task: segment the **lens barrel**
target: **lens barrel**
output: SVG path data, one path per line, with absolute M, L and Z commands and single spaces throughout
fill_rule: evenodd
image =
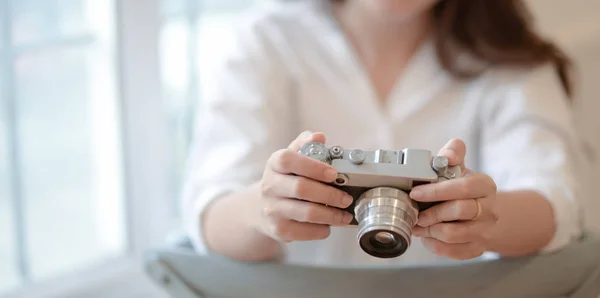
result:
M 368 254 L 380 258 L 394 258 L 404 254 L 411 244 L 412 228 L 416 223 L 418 216 L 418 205 L 409 196 L 406 192 L 395 188 L 385 187 L 378 187 L 369 190 L 361 195 L 355 208 L 355 215 L 358 222 L 358 234 L 357 236 L 360 247 Z

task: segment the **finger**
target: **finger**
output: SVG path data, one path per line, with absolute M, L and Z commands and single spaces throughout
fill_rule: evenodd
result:
M 290 219 L 301 222 L 320 224 L 335 226 L 346 226 L 352 221 L 353 217 L 350 213 L 340 209 L 314 203 L 292 199 L 285 198 L 281 198 L 268 205 L 265 211 L 266 215 L 273 218 L 281 218 Z
M 329 226 L 317 224 L 293 221 L 294 220 L 280 220 L 275 222 L 270 228 L 271 230 L 269 234 L 273 235 L 277 240 L 285 242 L 298 241 L 305 241 L 322 240 L 328 238 L 331 231 Z
M 459 244 L 451 244 L 445 243 L 436 239 L 430 238 L 423 238 L 422 241 L 425 247 L 430 251 L 440 256 L 452 259 L 459 260 L 466 260 L 475 258 L 481 256 L 485 252 L 485 248 L 480 244 L 476 242 L 465 243 Z
M 315 142 L 324 143 L 326 142 L 326 138 L 324 134 L 319 132 L 315 133 L 313 133 L 309 131 L 305 131 L 299 135 L 294 141 L 292 141 L 288 147 L 291 151 L 297 152 L 303 145 L 309 142 Z
M 443 202 L 440 204 L 435 205 L 421 212 L 418 219 L 418 225 L 424 227 L 430 226 L 438 223 L 451 221 L 464 220 L 470 220 L 479 214 L 481 204 L 474 200 L 470 199 L 468 200 L 455 200 Z
M 462 140 L 458 139 L 452 139 L 443 146 L 438 153 L 439 156 L 444 156 L 448 158 L 449 164 L 451 166 L 460 166 L 462 171 L 465 172 L 465 166 L 464 162 L 466 153 L 466 144 Z
M 433 238 L 449 244 L 455 244 L 482 241 L 484 239 L 484 235 L 491 225 L 491 223 L 484 221 L 470 221 L 468 222 L 446 223 L 442 223 L 426 227 L 422 227 L 416 226 L 413 230 L 413 235 L 417 237 L 428 238 Z
M 411 191 L 410 196 L 413 200 L 424 202 L 435 202 L 453 200 L 460 200 L 465 199 L 480 198 L 496 192 L 497 188 L 496 184 L 489 176 L 479 173 L 475 173 L 472 175 L 466 176 L 456 179 L 444 181 L 438 183 L 434 183 L 417 186 Z
M 317 181 L 298 176 L 282 175 L 276 175 L 263 184 L 263 194 L 270 196 L 293 198 L 331 206 L 341 208 L 346 208 L 352 204 L 353 200 L 352 196 L 341 190 Z
M 273 170 L 281 174 L 293 174 L 328 183 L 333 182 L 337 177 L 337 172 L 334 167 L 328 164 L 298 153 L 294 151 L 286 149 L 278 151 L 269 159 L 268 166 Z

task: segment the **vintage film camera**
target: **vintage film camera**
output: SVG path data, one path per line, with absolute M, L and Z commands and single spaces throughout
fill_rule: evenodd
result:
M 351 225 L 358 225 L 358 243 L 364 252 L 379 258 L 395 258 L 405 253 L 411 244 L 412 229 L 417 222 L 419 212 L 423 211 L 438 203 L 423 203 L 412 200 L 408 195 L 412 188 L 418 185 L 438 182 L 461 177 L 461 170 L 459 166 L 449 166 L 448 159 L 442 156 L 433 156 L 429 150 L 419 149 L 387 150 L 364 151 L 359 149 L 348 149 L 338 146 L 328 147 L 323 143 L 311 142 L 306 144 L 300 149 L 299 153 L 322 162 L 330 164 L 338 171 L 338 177 L 331 185 L 353 195 L 354 201 L 346 210 L 355 216 Z

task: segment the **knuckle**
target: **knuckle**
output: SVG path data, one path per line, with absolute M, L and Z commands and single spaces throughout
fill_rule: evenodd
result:
M 473 214 L 469 214 L 468 210 L 469 206 L 467 206 L 471 203 L 470 200 L 456 200 L 454 204 L 454 214 L 457 219 L 464 219 L 468 218 Z
M 459 187 L 459 191 L 462 197 L 468 197 L 471 191 L 471 184 L 469 180 L 470 179 L 462 179 L 460 184 Z
M 298 178 L 294 180 L 292 192 L 296 198 L 302 198 L 306 197 L 306 195 L 310 186 L 308 184 L 307 180 Z
M 286 151 L 285 149 L 281 149 L 272 153 L 270 157 L 269 156 L 269 161 L 279 163 L 279 162 L 281 159 L 282 154 Z
M 342 200 L 343 196 L 340 191 L 332 187 L 327 191 L 329 192 L 327 201 L 326 203 L 330 205 L 338 206 L 342 204 Z
M 269 218 L 273 218 L 276 217 L 277 212 L 275 208 L 271 205 L 266 205 L 268 206 L 263 207 L 263 215 Z
M 439 189 L 441 184 L 433 184 L 435 185 L 431 185 L 430 192 L 430 197 L 438 198 L 440 194 L 440 189 Z
M 491 224 L 497 224 L 500 218 L 499 214 L 494 209 L 493 207 L 489 209 L 493 209 L 489 212 L 490 216 L 489 219 Z
M 435 208 L 438 206 L 434 206 L 434 207 L 429 209 L 428 211 L 429 215 L 427 216 L 431 216 L 435 223 L 441 222 L 439 211 L 439 208 Z
M 332 211 L 332 222 L 337 225 L 339 225 L 343 224 L 344 214 L 344 213 L 342 210 L 334 209 Z
M 306 130 L 304 131 L 298 135 L 297 140 L 303 140 L 308 137 L 312 134 L 312 132 L 308 130 Z
M 444 239 L 452 239 L 454 235 L 454 232 L 451 225 L 446 224 L 442 224 L 440 228 L 440 231 L 443 236 Z
M 447 224 L 442 227 L 442 234 L 445 235 L 445 239 L 449 241 L 460 241 L 464 234 L 463 231 L 462 227 L 458 225 Z
M 273 187 L 269 180 L 267 179 L 263 179 L 260 183 L 260 191 L 262 196 L 268 196 L 272 194 L 273 192 Z
M 319 208 L 316 208 L 316 206 L 310 206 L 310 207 L 306 209 L 301 217 L 305 222 L 315 222 L 319 221 L 321 212 L 320 212 Z
M 274 234 L 277 238 L 285 241 L 289 241 L 292 240 L 291 233 L 291 232 L 288 225 L 284 222 L 279 222 L 274 224 Z
M 493 193 L 497 192 L 497 185 L 493 179 L 489 176 L 485 175 L 487 181 L 486 182 L 488 186 Z
M 285 170 L 288 170 L 292 168 L 294 161 L 294 160 L 296 153 L 293 152 L 289 150 L 280 150 L 277 158 L 279 167 L 280 167 Z

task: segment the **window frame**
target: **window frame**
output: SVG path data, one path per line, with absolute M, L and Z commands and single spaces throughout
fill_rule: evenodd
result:
M 28 262 L 26 258 L 27 250 L 26 238 L 24 235 L 25 230 L 24 207 L 25 203 L 21 191 L 20 151 L 17 140 L 18 124 L 15 117 L 17 113 L 17 106 L 15 102 L 15 72 L 14 63 L 16 56 L 16 50 L 11 46 L 12 38 L 11 4 L 9 0 L 0 0 L 0 20 L 3 30 L 1 35 L 2 41 L 0 44 L 0 71 L 4 82 L 0 98 L 0 102 L 3 106 L 7 136 L 6 136 L 8 160 L 7 164 L 9 174 L 8 181 L 11 197 L 9 200 L 15 223 L 15 250 L 17 261 L 17 266 L 16 271 L 22 284 L 28 284 L 29 269 Z
M 169 198 L 173 196 L 169 184 L 169 170 L 173 165 L 174 152 L 169 144 L 164 98 L 162 94 L 162 84 L 160 66 L 159 36 L 161 24 L 160 0 L 116 0 L 117 4 L 117 31 L 119 81 L 118 88 L 120 92 L 122 120 L 125 178 L 127 205 L 127 218 L 130 253 L 135 256 L 141 256 L 146 249 L 163 244 L 166 236 L 171 232 L 175 224 L 170 212 L 171 208 Z
M 186 115 L 181 115 L 187 122 L 189 126 L 185 127 L 183 133 L 187 139 L 187 144 L 176 144 L 190 147 L 193 135 L 196 106 L 197 101 L 200 99 L 200 78 L 199 69 L 197 69 L 199 56 L 198 41 L 199 32 L 198 27 L 202 10 L 202 0 L 184 0 L 184 6 L 182 11 L 172 12 L 160 12 L 159 43 L 163 27 L 172 22 L 182 19 L 186 26 L 186 37 L 187 41 L 186 58 L 188 64 L 192 66 L 188 68 L 186 75 L 188 79 L 189 83 L 185 91 L 185 100 L 190 109 Z M 179 184 L 184 177 L 176 156 L 176 151 L 182 149 L 174 145 L 171 149 L 173 156 L 171 167 L 169 169 L 174 177 L 169 178 L 171 182 L 175 181 L 175 185 L 171 184 L 171 194 L 178 197 L 181 196 L 181 185 Z M 181 218 L 179 200 L 175 201 L 171 200 L 171 216 L 175 219 Z M 171 99 L 167 97 L 166 92 L 163 92 L 163 101 L 166 106 Z M 167 121 L 173 121 L 171 114 L 165 114 Z M 158 6 L 162 2 L 167 0 L 158 0 Z M 159 64 L 163 62 L 161 57 Z M 161 82 L 163 87 L 165 82 Z M 173 124 L 170 122 L 166 126 Z

